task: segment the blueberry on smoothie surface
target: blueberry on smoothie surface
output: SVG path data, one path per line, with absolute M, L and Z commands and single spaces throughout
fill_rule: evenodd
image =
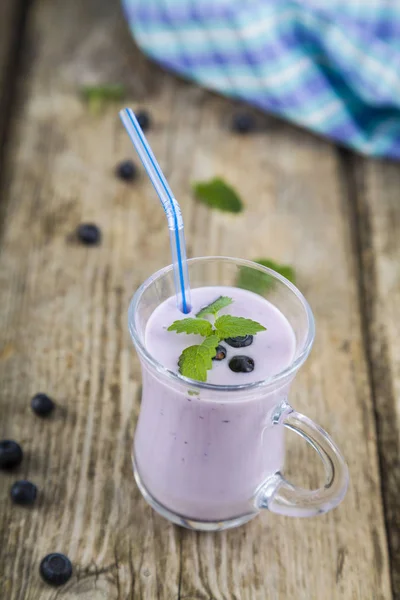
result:
M 27 506 L 31 505 L 35 502 L 37 494 L 37 489 L 36 485 L 29 481 L 25 480 L 21 480 L 15 482 L 12 486 L 10 492 L 11 498 L 14 503 Z
M 253 342 L 253 335 L 247 335 L 243 336 L 239 336 L 232 338 L 226 338 L 225 341 L 228 344 L 232 347 L 237 348 L 246 347 L 252 344 Z
M 120 162 L 116 168 L 116 175 L 121 179 L 129 182 L 135 180 L 137 176 L 137 168 L 134 162 L 131 159 Z
M 232 358 L 229 363 L 229 367 L 233 372 L 240 373 L 249 373 L 253 371 L 255 364 L 253 359 L 247 356 L 237 355 Z
M 34 413 L 39 416 L 43 417 L 47 416 L 54 410 L 55 404 L 51 398 L 47 395 L 43 393 L 38 393 L 33 396 L 31 403 L 31 407 Z
M 88 223 L 84 223 L 79 225 L 77 229 L 77 236 L 79 240 L 82 244 L 90 246 L 99 244 L 101 240 L 101 232 L 98 226 L 94 224 Z
M 72 564 L 68 557 L 60 553 L 51 553 L 44 557 L 39 567 L 40 574 L 44 581 L 52 585 L 57 586 L 63 585 L 69 580 L 72 575 Z
M 221 345 L 218 345 L 216 349 L 216 354 L 213 358 L 212 360 L 219 361 L 223 360 L 226 358 L 226 354 L 227 352 L 225 347 Z
M 10 469 L 15 467 L 19 465 L 23 458 L 23 452 L 21 447 L 18 443 L 13 440 L 0 440 L 0 468 L 5 469 Z

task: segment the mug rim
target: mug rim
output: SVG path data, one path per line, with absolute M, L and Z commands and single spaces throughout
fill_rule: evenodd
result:
M 221 261 L 233 262 L 240 266 L 244 266 L 261 271 L 278 280 L 295 295 L 302 305 L 306 313 L 308 324 L 307 336 L 300 354 L 283 370 L 262 380 L 243 384 L 221 385 L 197 381 L 186 377 L 165 367 L 150 354 L 141 340 L 135 321 L 136 309 L 144 293 L 149 287 L 153 283 L 162 276 L 173 270 L 173 265 L 171 264 L 158 270 L 144 281 L 135 292 L 130 303 L 128 311 L 128 328 L 137 351 L 155 370 L 169 379 L 180 384 L 184 383 L 190 387 L 217 392 L 241 392 L 274 385 L 289 377 L 299 369 L 305 361 L 309 354 L 315 337 L 315 320 L 310 306 L 304 296 L 293 283 L 277 272 L 270 268 L 250 260 L 224 256 L 207 256 L 188 259 L 188 264 L 220 260 Z

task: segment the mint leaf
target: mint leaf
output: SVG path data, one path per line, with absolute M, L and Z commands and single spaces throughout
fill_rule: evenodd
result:
M 214 315 L 223 308 L 229 306 L 233 301 L 232 299 L 226 296 L 221 296 L 213 302 L 207 306 L 201 309 L 196 315 L 197 319 L 198 318 L 202 317 L 208 314 L 212 314 Z
M 216 330 L 220 339 L 240 336 L 253 335 L 266 330 L 266 328 L 260 324 L 252 320 L 241 317 L 237 317 L 230 315 L 223 315 L 216 320 L 215 325 Z
M 295 271 L 293 267 L 289 265 L 285 265 L 277 263 L 269 259 L 265 259 L 261 258 L 254 261 L 261 265 L 271 269 L 275 271 L 283 276 L 293 283 L 295 283 Z
M 113 101 L 122 100 L 125 96 L 126 93 L 125 86 L 121 84 L 111 84 L 90 85 L 82 86 L 81 91 L 82 96 L 88 101 L 94 98 L 104 100 Z
M 207 182 L 198 182 L 191 184 L 195 195 L 198 200 L 212 208 L 227 212 L 238 213 L 243 210 L 243 204 L 239 196 L 233 188 L 227 184 L 220 178 L 215 178 Z
M 209 353 L 209 356 L 211 360 L 215 355 L 216 353 L 216 346 L 217 348 L 219 342 L 218 335 L 214 334 L 212 335 L 207 338 L 202 342 L 201 347 Z
M 107 103 L 111 102 L 120 101 L 125 97 L 126 93 L 125 87 L 121 84 L 101 84 L 99 85 L 86 85 L 81 88 L 81 94 L 88 104 L 89 111 L 94 115 L 99 114 Z
M 199 381 L 205 382 L 207 378 L 207 371 L 212 368 L 212 359 L 215 355 L 219 339 L 217 335 L 212 335 L 204 340 L 202 344 L 190 346 L 183 351 L 179 359 L 178 364 L 180 372 L 183 376 Z
M 274 278 L 267 274 L 248 267 L 241 267 L 240 269 L 238 278 L 236 283 L 237 287 L 249 290 L 262 295 L 267 291 L 273 287 L 275 281 Z M 295 271 L 293 267 L 289 265 L 281 265 L 269 259 L 261 258 L 252 260 L 257 263 L 272 269 L 285 277 L 294 284 L 295 282 Z
M 175 331 L 178 333 L 194 334 L 198 334 L 202 336 L 207 336 L 211 335 L 212 331 L 212 326 L 210 322 L 204 319 L 190 318 L 186 318 L 181 320 L 177 320 L 168 327 L 168 331 Z

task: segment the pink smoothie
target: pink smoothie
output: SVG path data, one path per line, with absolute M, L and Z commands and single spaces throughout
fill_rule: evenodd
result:
M 288 384 L 280 387 L 250 390 L 244 394 L 235 392 L 201 390 L 198 395 L 190 393 L 190 386 L 185 384 L 178 385 L 143 365 L 143 390 L 141 410 L 134 443 L 135 464 L 141 481 L 153 498 L 172 512 L 185 518 L 204 521 L 222 521 L 254 512 L 254 493 L 265 481 L 282 467 L 284 455 L 282 426 L 272 424 L 273 415 L 279 405 L 286 397 Z M 263 298 L 246 290 L 222 286 L 192 289 L 192 316 L 222 295 L 231 297 L 234 303 L 219 313 L 251 318 L 265 326 L 267 330 L 256 335 L 251 346 L 234 349 L 222 341 L 228 356 L 221 362 L 214 361 L 212 370 L 208 372 L 207 382 L 221 386 L 242 384 L 260 381 L 282 371 L 292 362 L 295 349 L 295 335 L 288 321 L 278 309 Z M 199 336 L 168 332 L 167 328 L 173 321 L 184 317 L 176 307 L 175 298 L 171 297 L 158 306 L 147 322 L 145 342 L 148 351 L 161 364 L 172 371 L 178 372 L 178 359 L 183 349 L 202 340 Z M 251 373 L 234 373 L 229 368 L 229 360 L 236 354 L 248 356 L 254 359 L 255 367 Z

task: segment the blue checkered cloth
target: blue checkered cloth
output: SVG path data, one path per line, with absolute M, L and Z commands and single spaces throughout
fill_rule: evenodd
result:
M 122 0 L 126 16 L 135 39 L 144 52 L 163 66 L 222 94 L 242 100 L 368 155 L 400 158 L 400 0 Z

